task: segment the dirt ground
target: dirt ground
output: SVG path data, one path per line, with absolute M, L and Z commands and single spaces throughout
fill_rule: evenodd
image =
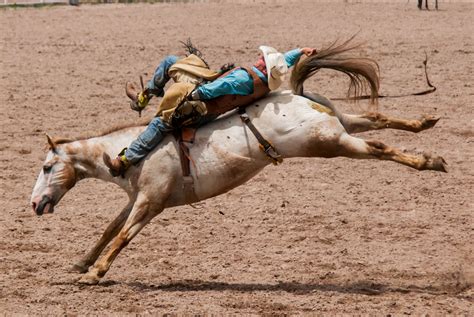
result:
M 474 216 L 474 79 L 473 5 L 468 3 L 443 3 L 439 11 L 419 11 L 414 3 L 372 4 L 278 2 L 276 6 L 270 2 L 251 4 L 212 3 L 188 4 L 91 5 L 0 10 L 0 148 L 1 160 L 0 273 L 0 314 L 146 314 L 167 313 L 272 315 L 329 314 L 385 314 L 474 315 Z M 191 37 L 214 69 L 229 61 L 245 63 L 255 60 L 258 46 L 265 43 L 282 50 L 305 46 L 323 47 L 337 39 L 346 39 L 357 32 L 357 40 L 365 43 L 363 54 L 375 58 L 380 63 L 382 94 L 408 92 L 425 89 L 422 61 L 428 54 L 431 80 L 439 89 L 432 95 L 380 100 L 380 111 L 393 116 L 414 118 L 426 113 L 442 117 L 434 128 L 417 134 L 391 130 L 363 133 L 362 138 L 377 139 L 412 152 L 428 151 L 445 157 L 450 173 L 420 172 L 392 162 L 339 159 L 292 159 L 277 167 L 272 165 L 243 186 L 197 205 L 168 209 L 147 226 L 119 256 L 99 285 L 90 287 L 77 285 L 80 274 L 68 272 L 70 266 L 89 250 L 126 201 L 126 195 L 115 186 L 96 180 L 82 180 L 64 197 L 53 214 L 37 217 L 29 205 L 30 195 L 46 153 L 45 131 L 54 136 L 75 136 L 89 130 L 100 130 L 113 123 L 136 121 L 137 116 L 129 110 L 123 87 L 126 80 L 137 80 L 140 73 L 149 78 L 160 59 L 168 54 L 184 54 L 178 41 Z M 344 96 L 347 81 L 331 72 L 321 72 L 304 87 L 334 98 Z M 145 116 L 154 116 L 155 99 Z M 349 104 L 337 102 L 345 110 L 353 109 Z

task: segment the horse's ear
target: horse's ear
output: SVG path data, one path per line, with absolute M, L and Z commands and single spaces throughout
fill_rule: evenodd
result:
M 56 146 L 55 142 L 52 139 L 48 134 L 46 134 L 47 140 L 51 150 L 54 152 L 56 152 Z

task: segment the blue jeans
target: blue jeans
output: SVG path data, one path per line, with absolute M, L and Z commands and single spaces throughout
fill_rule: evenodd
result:
M 165 122 L 162 121 L 161 117 L 154 117 L 148 125 L 146 129 L 139 135 L 137 139 L 132 142 L 125 152 L 125 156 L 130 163 L 136 164 L 158 145 L 166 135 L 166 134 L 174 129 L 171 126 Z
M 154 117 L 143 132 L 139 135 L 137 139 L 132 142 L 125 152 L 125 156 L 130 163 L 137 164 L 142 159 L 158 145 L 166 135 L 166 134 L 174 129 L 172 126 L 162 120 L 161 117 Z M 164 92 L 163 88 L 170 79 L 168 72 L 169 68 L 180 58 L 171 55 L 164 58 L 158 66 L 155 71 L 153 78 L 147 83 L 147 87 L 153 91 L 158 96 L 163 96 Z M 212 115 L 212 116 L 203 116 L 196 125 L 196 127 L 203 125 L 215 119 L 217 116 Z
M 155 117 L 148 125 L 146 129 L 139 135 L 137 139 L 132 142 L 125 152 L 125 156 L 130 163 L 136 164 L 150 152 L 160 143 L 167 133 L 174 130 L 173 127 L 162 120 L 161 117 Z M 200 118 L 198 122 L 193 126 L 196 128 L 203 125 L 208 123 L 215 119 L 218 115 L 208 115 Z
M 162 121 L 161 117 L 154 117 L 143 132 L 139 135 L 137 139 L 132 142 L 125 152 L 125 156 L 130 163 L 136 164 L 158 145 L 168 132 L 172 131 L 172 127 L 168 124 Z M 169 68 L 179 59 L 177 56 L 169 55 L 164 58 L 157 67 L 151 80 L 147 84 L 147 88 L 151 89 L 153 94 L 160 97 L 164 96 L 164 87 L 170 79 L 168 72 Z
M 169 68 L 179 59 L 177 56 L 169 55 L 164 58 L 160 63 L 156 69 L 152 78 L 147 84 L 147 88 L 151 89 L 152 93 L 157 96 L 161 97 L 165 94 L 163 89 L 166 84 L 170 79 L 168 72 Z

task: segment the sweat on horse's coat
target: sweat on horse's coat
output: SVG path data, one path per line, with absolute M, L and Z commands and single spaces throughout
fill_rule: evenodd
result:
M 51 146 L 32 193 L 31 202 L 33 210 L 39 215 L 51 211 L 69 189 L 82 179 L 92 177 L 115 183 L 127 192 L 130 200 L 115 220 L 111 223 L 95 246 L 73 268 L 84 274 L 79 282 L 86 284 L 97 284 L 106 273 L 117 255 L 150 220 L 168 207 L 194 202 L 183 194 L 183 181 L 177 144 L 172 136 L 168 136 L 141 162 L 127 171 L 124 178 L 111 176 L 102 160 L 103 152 L 113 155 L 128 145 L 145 127 L 125 128 L 100 136 L 70 142 L 49 140 Z M 395 119 L 376 113 L 361 115 L 350 115 L 342 113 L 324 97 L 303 91 L 302 82 L 322 64 L 316 60 L 309 60 L 309 64 L 302 64 L 300 74 L 295 74 L 296 86 L 302 96 L 289 92 L 275 92 L 245 109 L 253 123 L 266 138 L 270 140 L 284 158 L 299 157 L 334 157 L 341 156 L 360 159 L 391 160 L 419 170 L 446 171 L 443 158 L 429 155 L 410 155 L 377 141 L 366 141 L 352 136 L 348 133 L 388 128 L 402 129 L 417 132 L 433 127 L 437 123 L 437 118 L 425 117 L 420 120 L 409 120 Z M 222 117 L 200 128 L 196 133 L 195 142 L 189 149 L 197 167 L 191 166 L 191 174 L 194 179 L 196 200 L 203 200 L 223 193 L 244 183 L 271 163 L 259 149 L 257 141 L 236 113 Z M 324 54 L 320 58 L 324 64 L 344 69 L 344 61 L 327 61 Z M 359 68 L 352 59 L 349 64 L 350 71 L 372 74 L 364 71 L 365 63 Z M 98 260 L 101 253 L 113 239 L 110 249 Z

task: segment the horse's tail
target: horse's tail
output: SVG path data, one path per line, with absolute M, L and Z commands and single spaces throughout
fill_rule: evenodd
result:
M 379 85 L 379 67 L 376 61 L 370 58 L 352 57 L 342 54 L 355 49 L 361 45 L 351 43 L 353 37 L 339 45 L 332 44 L 327 48 L 321 50 L 316 54 L 306 58 L 297 62 L 291 74 L 290 84 L 294 93 L 298 95 L 303 95 L 303 84 L 305 80 L 312 76 L 321 69 L 333 69 L 345 73 L 350 79 L 350 83 L 347 95 L 349 99 L 357 100 L 369 86 L 370 90 L 370 99 L 372 103 L 375 103 L 378 97 Z

